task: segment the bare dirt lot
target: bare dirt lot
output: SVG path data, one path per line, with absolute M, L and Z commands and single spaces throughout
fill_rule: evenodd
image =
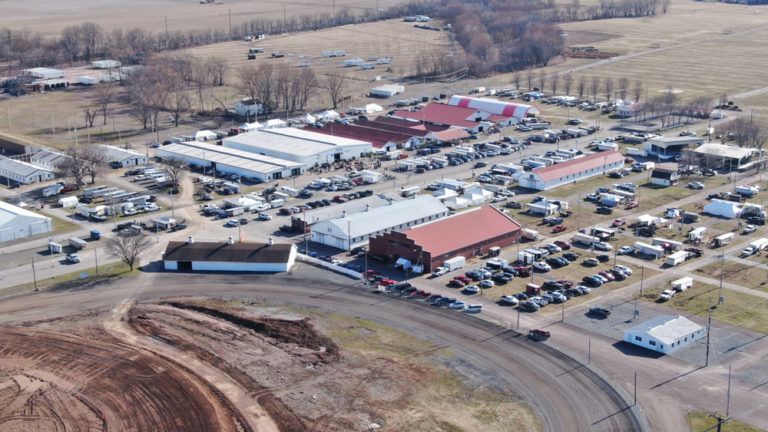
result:
M 255 430 L 241 414 L 250 404 L 263 408 L 279 431 L 337 431 L 366 430 L 375 423 L 392 430 L 536 430 L 541 427 L 529 409 L 483 385 L 470 387 L 438 360 L 450 358 L 450 353 L 427 342 L 374 323 L 340 315 L 317 314 L 301 309 L 280 309 L 259 304 L 196 299 L 170 299 L 159 303 L 141 304 L 130 309 L 125 322 L 134 336 L 120 342 L 107 326 L 97 327 L 110 314 L 102 312 L 15 327 L 0 327 L 0 407 L 0 430 L 92 431 L 115 430 L 220 431 Z M 251 402 L 229 404 L 209 375 L 199 373 L 201 363 L 217 369 L 246 391 Z M 190 361 L 175 359 L 147 347 L 143 340 L 183 352 Z
M 0 0 L 3 15 L 0 19 L 0 26 L 16 29 L 28 28 L 47 34 L 58 34 L 64 27 L 88 21 L 97 23 L 106 28 L 128 28 L 137 27 L 152 31 L 165 30 L 165 16 L 167 16 L 169 31 L 212 28 L 221 30 L 228 27 L 230 11 L 233 25 L 253 19 L 282 18 L 284 13 L 289 17 L 326 13 L 330 14 L 334 6 L 330 1 L 280 0 L 230 0 L 216 4 L 202 4 L 197 0 L 132 0 L 128 2 L 117 0 L 82 0 L 75 2 L 60 2 L 48 0 Z M 335 7 L 336 13 L 347 7 L 353 14 L 368 8 L 375 10 L 377 6 L 383 9 L 401 2 L 397 0 L 336 0 Z

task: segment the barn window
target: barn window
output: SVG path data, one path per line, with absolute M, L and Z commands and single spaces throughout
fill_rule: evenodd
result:
M 635 340 L 640 342 L 642 341 L 642 337 L 639 336 L 635 336 Z
M 650 343 L 649 344 L 652 346 L 656 346 L 656 342 L 652 340 L 648 342 Z

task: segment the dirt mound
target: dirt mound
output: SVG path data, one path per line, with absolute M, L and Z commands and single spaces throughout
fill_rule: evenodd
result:
M 307 318 L 299 320 L 287 320 L 264 317 L 247 317 L 236 311 L 209 307 L 194 303 L 180 302 L 164 302 L 163 304 L 176 308 L 190 310 L 224 320 L 240 327 L 246 328 L 282 343 L 293 344 L 301 347 L 319 351 L 318 357 L 324 361 L 329 362 L 337 360 L 339 356 L 339 348 L 330 338 L 317 332 Z

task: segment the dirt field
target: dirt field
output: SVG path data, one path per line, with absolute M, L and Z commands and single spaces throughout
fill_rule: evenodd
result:
M 134 335 L 121 343 L 107 324 L 109 314 L 102 312 L 19 327 L 0 327 L 0 426 L 0 430 L 91 431 L 116 430 L 219 431 L 254 430 L 240 415 L 244 406 L 259 404 L 280 431 L 337 431 L 366 430 L 375 423 L 389 430 L 480 430 L 495 431 L 540 429 L 530 410 L 484 386 L 469 386 L 440 362 L 451 354 L 422 340 L 367 321 L 339 315 L 318 314 L 298 309 L 279 309 L 251 303 L 225 303 L 209 300 L 171 299 L 159 304 L 143 304 L 130 310 L 126 322 Z M 228 404 L 209 375 L 199 373 L 201 363 L 223 373 L 246 391 L 251 402 Z M 189 361 L 170 358 L 142 341 L 180 351 Z
M 167 16 L 168 31 L 211 28 L 220 29 L 228 28 L 230 11 L 233 25 L 253 19 L 274 18 L 283 18 L 284 10 L 288 17 L 319 13 L 331 13 L 333 6 L 330 1 L 237 0 L 220 1 L 215 4 L 200 4 L 198 0 L 132 0 L 128 2 L 117 0 L 83 0 L 75 2 L 64 3 L 50 0 L 0 0 L 3 15 L 0 19 L 0 27 L 7 27 L 17 29 L 29 28 L 45 34 L 58 34 L 62 28 L 88 21 L 97 23 L 106 28 L 121 28 L 125 29 L 135 27 L 153 31 L 165 31 L 165 16 Z M 336 12 L 346 7 L 353 13 L 368 8 L 375 10 L 377 6 L 383 9 L 399 3 L 399 0 L 336 0 L 335 4 Z

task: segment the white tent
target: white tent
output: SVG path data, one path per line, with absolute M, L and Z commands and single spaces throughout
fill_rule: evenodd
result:
M 308 113 L 306 113 L 303 117 L 302 115 L 301 121 L 307 124 L 314 124 L 317 120 L 317 118 Z
M 739 204 L 734 202 L 716 199 L 714 199 L 704 207 L 703 212 L 715 216 L 731 219 L 738 217 L 741 211 L 741 208 Z
M 452 210 L 462 209 L 467 207 L 471 204 L 470 201 L 462 196 L 454 196 L 448 198 L 443 202 L 445 206 Z
M 364 108 L 365 113 L 369 113 L 367 114 L 382 112 L 384 108 L 377 104 L 366 104 Z
M 432 192 L 432 195 L 442 201 L 450 198 L 458 196 L 457 192 L 453 190 L 445 188 L 441 188 Z
M 215 133 L 209 130 L 200 130 L 202 131 L 197 131 L 195 134 L 195 140 L 198 141 L 204 141 L 215 140 L 219 137 Z
M 641 225 L 664 225 L 668 222 L 666 219 L 659 217 L 652 216 L 648 214 L 645 214 L 637 217 L 637 222 Z
M 340 114 L 337 112 L 333 110 L 324 110 L 326 111 L 322 111 L 315 114 L 315 117 L 323 121 L 332 121 L 340 118 Z
M 268 128 L 266 129 L 275 128 L 281 128 L 289 126 L 286 122 L 280 119 L 271 119 L 264 123 L 263 128 Z
M 239 126 L 240 131 L 248 132 L 256 130 L 262 128 L 261 124 L 257 122 L 252 122 L 254 123 L 245 123 Z
M 478 186 L 465 189 L 463 196 L 472 205 L 480 205 L 488 201 L 492 200 L 494 195 L 493 193 Z

